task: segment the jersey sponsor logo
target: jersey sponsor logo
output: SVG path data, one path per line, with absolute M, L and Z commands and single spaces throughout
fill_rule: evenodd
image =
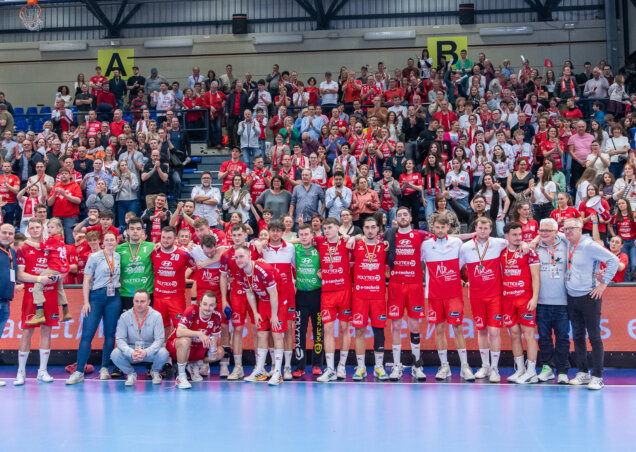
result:
M 480 266 L 476 264 L 474 271 L 474 276 L 481 277 L 481 278 L 494 277 L 494 273 L 493 270 L 484 268 L 480 270 Z
M 372 282 L 377 282 L 381 280 L 381 275 L 360 275 L 356 278 L 361 282 L 365 281 Z
M 502 315 L 497 314 L 493 316 L 494 319 L 498 321 L 501 320 L 502 320 Z
M 172 262 L 168 260 L 166 260 L 161 262 L 161 266 L 166 267 L 170 267 L 172 266 Z
M 505 314 L 503 317 L 503 320 L 506 325 L 508 325 L 512 324 L 512 319 L 510 315 L 509 314 Z
M 379 263 L 373 263 L 363 262 L 360 267 L 361 269 L 362 270 L 375 271 L 379 269 L 380 265 Z
M 403 247 L 411 247 L 412 245 L 411 240 L 406 239 L 402 239 L 398 241 L 398 246 Z
M 436 311 L 431 309 L 428 314 L 428 319 L 430 322 L 434 322 L 438 320 L 437 319 Z
M 460 317 L 461 313 L 457 311 L 453 311 L 448 314 L 449 317 L 457 318 Z
M 343 310 L 343 315 L 349 315 L 353 312 L 350 310 Z
M 397 306 L 393 305 L 389 307 L 389 315 L 392 316 L 398 316 L 399 314 L 399 307 Z
M 415 306 L 411 309 L 415 312 L 421 312 L 423 310 L 423 306 L 421 306 L 417 305 L 419 306 Z
M 353 323 L 357 324 L 361 324 L 363 321 L 363 315 L 359 313 L 356 313 L 353 317 Z
M 178 283 L 177 281 L 166 281 L 156 280 L 156 284 L 165 287 L 177 287 Z
M 46 265 L 48 261 L 48 259 L 44 257 L 41 257 L 36 259 L 37 264 L 42 265 Z
M 525 286 L 525 282 L 523 280 L 519 280 L 517 281 L 507 281 L 505 282 L 505 286 L 508 288 L 522 288 Z
M 383 321 L 387 320 L 386 319 L 386 315 L 382 314 L 378 316 L 378 320 Z
M 137 278 L 127 278 L 125 279 L 125 283 L 136 285 L 137 284 L 145 284 L 148 282 L 148 278 L 144 276 L 145 277 Z
M 484 321 L 482 317 L 480 316 L 475 316 L 474 318 L 476 326 L 479 328 L 484 328 Z
M 530 320 L 534 319 L 534 315 L 529 313 L 525 313 L 521 315 L 522 318 L 526 320 Z
M 415 249 L 413 248 L 397 248 L 395 252 L 396 256 L 399 255 L 406 255 L 404 256 L 414 255 L 415 253 Z M 398 263 L 397 261 L 396 264 Z
M 301 259 L 301 264 L 306 265 L 310 265 L 312 263 L 312 259 L 310 257 L 306 257 Z
M 458 275 L 457 274 L 454 270 L 447 268 L 444 263 L 440 263 L 437 267 L 436 272 L 436 277 L 439 278 L 444 278 L 449 279 L 454 278 Z

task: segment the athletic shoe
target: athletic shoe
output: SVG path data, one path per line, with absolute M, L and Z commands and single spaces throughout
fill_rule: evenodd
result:
M 228 381 L 237 381 L 244 378 L 244 373 L 243 366 L 241 365 L 235 365 L 235 366 L 232 372 L 227 378 Z
M 337 368 L 336 375 L 338 379 L 346 379 L 346 366 L 344 365 L 338 365 Z
M 200 375 L 205 377 L 210 375 L 210 367 L 209 363 L 204 363 L 199 366 L 199 373 Z
M 219 373 L 220 378 L 227 378 L 229 375 L 229 367 L 227 363 L 222 363 L 220 366 L 220 375 Z
M 37 379 L 39 381 L 45 382 L 46 383 L 50 383 L 54 381 L 53 377 L 51 377 L 47 370 L 38 370 Z
M 84 381 L 84 373 L 76 371 L 65 381 L 66 386 L 67 385 L 73 385 L 79 383 L 83 383 Z
M 294 378 L 299 378 L 304 376 L 305 375 L 305 371 L 301 369 L 297 369 L 293 371 L 292 376 Z
M 106 381 L 104 380 L 109 380 L 111 377 L 109 371 L 107 367 L 103 367 L 100 369 L 99 376 L 99 380 Z
M 353 381 L 361 381 L 367 377 L 367 372 L 365 367 L 363 367 L 357 366 L 352 377 Z
M 390 381 L 398 381 L 402 378 L 403 374 L 403 364 L 401 363 L 397 363 L 392 367 L 392 371 L 389 377 Z
M 425 381 L 426 379 L 426 375 L 423 371 L 423 369 L 420 365 L 416 367 L 412 367 L 411 373 L 414 381 Z
M 322 375 L 320 375 L 317 379 L 317 381 L 322 382 L 326 382 L 337 381 L 338 378 L 336 373 L 333 369 L 329 368 L 327 368 Z
M 119 378 L 123 376 L 123 373 L 118 367 L 114 366 L 113 370 L 111 373 L 111 377 L 114 378 Z
M 182 376 L 177 376 L 176 380 L 175 381 L 175 385 L 180 389 L 188 389 L 192 388 L 192 384 L 188 381 L 186 376 L 180 377 Z
M 578 386 L 585 385 L 589 384 L 591 381 L 591 377 L 589 373 L 583 372 L 578 372 L 574 378 L 570 380 L 569 379 L 569 384 Z
M 475 376 L 472 371 L 472 370 L 468 364 L 466 363 L 461 366 L 460 376 L 463 380 L 468 381 L 473 381 L 475 380 Z
M 450 377 L 451 377 L 451 371 L 450 367 L 448 363 L 445 363 L 440 366 L 438 371 L 436 374 L 435 378 L 438 380 L 444 380 Z
M 243 380 L 251 382 L 263 381 L 267 380 L 267 373 L 264 369 L 262 370 L 254 370 L 251 375 L 250 375 Z
M 591 382 L 587 385 L 587 389 L 592 390 L 599 390 L 603 388 L 604 384 L 602 378 L 598 377 L 591 377 Z
M 25 384 L 25 375 L 24 371 L 18 370 L 16 377 L 13 383 L 16 386 L 21 386 Z
M 188 363 L 186 367 L 187 371 L 190 373 L 191 380 L 194 382 L 199 382 L 203 381 L 203 377 L 200 375 L 199 370 L 199 366 L 198 362 L 194 363 Z
M 483 365 L 474 375 L 476 379 L 483 379 L 489 376 L 490 374 L 490 366 L 486 365 Z
M 2 387 L 6 386 L 6 382 L 5 381 L 1 381 L 0 379 L 0 387 Z
M 156 371 L 151 371 L 152 383 L 152 384 L 156 385 L 161 384 L 162 380 L 162 376 L 161 376 L 160 372 Z
M 312 371 L 313 375 L 318 376 L 322 375 L 323 372 L 320 366 L 313 366 Z
M 293 377 L 292 376 L 292 372 L 291 367 L 287 366 L 284 367 L 283 375 L 283 379 L 286 381 L 291 381 Z
M 374 369 L 374 377 L 382 381 L 388 380 L 390 378 L 389 377 L 384 368 L 384 366 L 375 366 Z
M 539 375 L 538 376 L 538 380 L 541 382 L 546 382 L 555 378 L 555 376 L 551 367 L 547 365 L 543 365 L 542 369 Z
M 68 306 L 63 306 L 63 312 L 62 319 L 59 321 L 63 322 L 67 322 L 73 319 L 72 315 L 70 313 Z
M 492 383 L 498 383 L 502 380 L 501 379 L 498 368 L 497 367 L 494 367 L 490 368 L 489 382 Z
M 519 384 L 533 384 L 538 383 L 539 380 L 536 371 L 536 369 L 528 369 L 524 374 L 517 379 L 516 383 Z
M 569 380 L 567 374 L 558 374 L 557 379 L 557 384 L 569 384 Z
M 283 377 L 281 374 L 280 370 L 274 370 L 271 377 L 268 382 L 268 385 L 277 386 L 275 385 L 280 385 L 283 381 Z
M 125 386 L 129 387 L 130 386 L 134 386 L 135 383 L 137 379 L 137 375 L 134 371 L 133 373 L 127 375 L 127 378 L 125 382 Z
M 526 373 L 526 371 L 525 367 L 520 367 L 522 368 L 517 368 L 515 372 L 506 379 L 510 383 L 517 383 L 517 381 L 520 377 Z

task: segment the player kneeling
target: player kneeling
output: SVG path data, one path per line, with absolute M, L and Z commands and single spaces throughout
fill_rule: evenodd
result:
M 178 375 L 175 383 L 179 389 L 188 389 L 192 387 L 186 376 L 186 365 L 190 372 L 192 381 L 203 381 L 198 369 L 207 357 L 211 362 L 219 360 L 224 354 L 223 348 L 219 345 L 217 335 L 221 330 L 221 314 L 216 311 L 217 299 L 213 291 L 204 293 L 198 305 L 192 305 L 186 308 L 176 329 L 171 334 L 166 345 L 172 359 L 178 363 Z

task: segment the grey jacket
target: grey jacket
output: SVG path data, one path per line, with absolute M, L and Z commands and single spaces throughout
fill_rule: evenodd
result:
M 566 288 L 569 295 L 573 297 L 580 297 L 588 294 L 599 284 L 594 275 L 599 271 L 601 261 L 607 265 L 604 275 L 602 279 L 603 283 L 610 283 L 618 269 L 619 263 L 619 259 L 607 249 L 593 241 L 591 237 L 583 235 L 580 239 L 573 253 L 571 265 L 566 275 Z
M 389 184 L 389 189 L 394 206 L 398 207 L 398 199 L 401 194 L 401 189 L 399 183 L 395 178 Z M 383 196 L 385 184 L 384 179 L 382 179 L 374 183 L 374 189 L 377 193 L 381 204 Z
M 144 344 L 144 348 L 148 355 L 155 355 L 164 345 L 165 336 L 162 317 L 160 313 L 149 307 L 149 311 L 141 330 L 141 340 L 140 338 L 138 325 L 133 308 L 123 313 L 119 319 L 116 334 L 116 343 L 117 347 L 126 357 L 130 358 L 137 341 L 143 340 Z M 144 318 L 138 318 L 141 324 Z
M 567 296 L 565 284 L 565 277 L 567 269 L 568 249 L 568 242 L 557 234 L 555 244 L 551 246 L 545 245 L 541 240 L 536 248 L 536 252 L 540 260 L 540 288 L 538 300 L 538 304 L 549 305 L 559 305 L 563 306 L 567 305 Z M 552 263 L 552 254 L 554 249 L 554 266 Z

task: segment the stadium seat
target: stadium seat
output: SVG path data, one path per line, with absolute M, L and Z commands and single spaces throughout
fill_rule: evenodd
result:
M 33 116 L 38 114 L 38 110 L 37 107 L 28 107 L 26 111 L 26 115 L 29 116 Z
M 24 116 L 25 113 L 24 108 L 20 107 L 14 107 L 14 117 L 19 116 Z
M 74 114 L 77 113 L 78 113 L 78 107 L 74 105 L 71 108 L 71 109 Z
M 23 117 L 16 117 L 15 120 L 15 128 L 17 132 L 26 132 L 29 130 L 29 126 L 27 120 Z
M 43 129 L 43 121 L 39 118 L 35 117 L 37 118 L 34 118 L 31 124 L 31 130 L 37 133 L 41 132 Z
M 42 106 L 40 110 L 40 114 L 45 115 L 43 114 L 47 114 L 50 115 L 52 111 L 50 106 Z

